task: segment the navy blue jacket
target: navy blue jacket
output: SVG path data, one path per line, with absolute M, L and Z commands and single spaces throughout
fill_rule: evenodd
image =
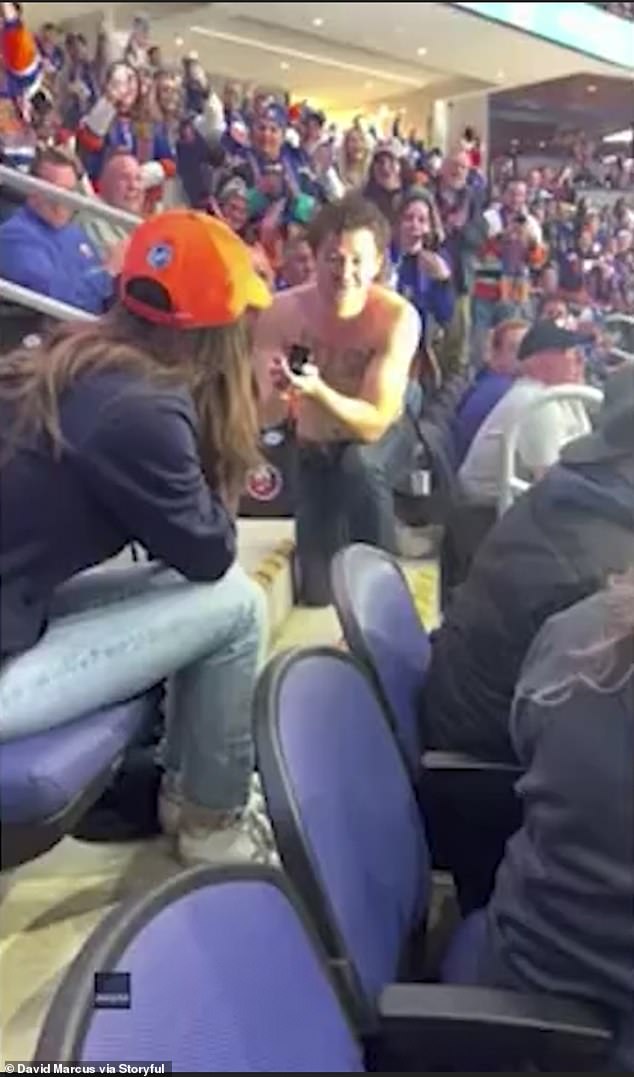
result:
M 6 656 L 30 648 L 44 632 L 53 589 L 77 573 L 115 555 L 134 539 L 143 545 L 151 555 L 195 582 L 220 579 L 234 561 L 236 545 L 235 526 L 220 500 L 209 489 L 201 469 L 197 445 L 197 418 L 187 390 L 160 388 L 131 373 L 109 372 L 81 377 L 61 398 L 60 415 L 64 447 L 58 459 L 43 437 L 25 439 L 0 470 L 0 653 Z M 0 452 L 4 458 L 3 436 L 11 420 L 10 404 L 0 403 Z
M 509 714 L 520 669 L 532 641 L 548 618 L 603 587 L 609 578 L 634 566 L 634 460 L 626 459 L 581 466 L 557 464 L 499 520 L 478 551 L 466 582 L 456 589 L 434 641 L 432 660 L 425 687 L 425 732 L 428 747 L 467 751 L 481 758 L 515 759 L 509 733 Z
M 13 215 L 0 229 L 0 275 L 12 282 L 49 297 L 94 314 L 103 314 L 113 294 L 114 284 L 112 276 L 103 268 L 100 258 L 82 227 L 72 222 L 60 230 L 52 227 L 25 205 Z

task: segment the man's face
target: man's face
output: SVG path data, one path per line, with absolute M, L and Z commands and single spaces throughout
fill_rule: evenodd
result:
M 283 271 L 285 280 L 290 287 L 298 286 L 306 283 L 312 278 L 315 267 L 315 261 L 311 247 L 306 240 L 299 240 L 292 245 L 285 259 Z
M 141 167 L 138 161 L 133 156 L 121 156 L 113 159 L 106 167 L 101 179 L 101 197 L 110 205 L 137 215 L 141 215 L 143 204 L 143 191 L 141 177 Z
M 372 284 L 380 272 L 383 255 L 378 249 L 374 234 L 369 230 L 364 228 L 351 232 L 328 236 L 322 243 L 317 253 L 316 263 L 318 292 L 325 304 L 333 308 L 339 317 L 352 317 L 363 310 Z
M 70 223 L 74 215 L 74 210 L 45 195 L 35 194 L 29 197 L 28 202 L 31 209 L 52 228 L 61 229 Z M 77 182 L 76 174 L 72 166 L 64 164 L 55 164 L 46 162 L 41 165 L 39 173 L 39 178 L 64 190 L 71 191 L 75 190 Z
M 577 347 L 569 349 L 553 349 L 534 356 L 526 361 L 527 373 L 535 377 L 546 385 L 553 386 L 584 383 L 584 360 L 581 352 Z
M 247 200 L 240 193 L 231 194 L 222 207 L 223 217 L 231 229 L 238 234 L 242 232 L 248 221 L 248 211 Z
M 390 153 L 380 153 L 374 158 L 373 171 L 374 179 L 379 186 L 387 191 L 394 191 L 399 189 L 401 184 L 401 177 L 400 162 Z
M 505 202 L 510 211 L 518 215 L 526 211 L 527 193 L 526 183 L 521 182 L 514 182 L 508 186 L 505 196 Z
M 278 159 L 281 151 L 283 139 L 283 132 L 278 124 L 265 119 L 261 119 L 256 123 L 253 134 L 254 145 L 257 151 L 265 158 L 274 161 Z
M 156 81 L 156 87 L 157 101 L 161 110 L 165 115 L 172 116 L 177 114 L 180 109 L 182 85 L 179 79 L 169 74 L 161 74 Z
M 632 250 L 634 243 L 634 233 L 628 229 L 623 229 L 618 232 L 616 239 L 617 239 L 617 249 L 618 253 L 625 254 Z
M 443 171 L 443 177 L 447 185 L 454 190 L 463 190 L 467 185 L 470 167 L 467 155 L 461 152 L 451 156 L 446 160 Z

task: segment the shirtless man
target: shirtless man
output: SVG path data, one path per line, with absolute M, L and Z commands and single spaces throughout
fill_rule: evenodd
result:
M 299 499 L 297 510 L 297 536 L 304 602 L 318 606 L 330 602 L 329 563 L 335 551 L 348 542 L 364 542 L 391 551 L 395 550 L 395 523 L 391 480 L 394 472 L 407 463 L 412 436 L 402 417 L 411 364 L 418 347 L 421 329 L 416 309 L 398 295 L 374 283 L 379 274 L 389 241 L 389 226 L 375 207 L 355 193 L 324 207 L 312 224 L 309 238 L 316 258 L 316 280 L 281 294 L 258 322 L 255 345 L 256 367 L 262 402 L 263 424 L 280 422 L 291 412 L 296 417 L 300 454 Z M 308 360 L 301 373 L 292 371 L 289 362 L 292 346 L 305 347 Z

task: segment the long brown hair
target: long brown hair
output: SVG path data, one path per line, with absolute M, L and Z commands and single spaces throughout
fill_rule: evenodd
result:
M 184 386 L 190 391 L 199 420 L 199 450 L 202 467 L 209 485 L 231 500 L 240 496 L 247 470 L 258 462 L 257 389 L 250 357 L 249 334 L 245 316 L 232 325 L 186 331 L 156 326 L 133 315 L 118 304 L 109 313 L 95 322 L 61 325 L 36 348 L 22 348 L 0 360 L 0 402 L 10 402 L 14 424 L 1 432 L 10 455 L 24 435 L 45 434 L 55 452 L 62 453 L 64 445 L 60 421 L 60 400 L 65 390 L 81 377 L 115 369 L 131 371 L 161 386 Z M 8 458 L 4 452 L 0 458 L 0 467 Z

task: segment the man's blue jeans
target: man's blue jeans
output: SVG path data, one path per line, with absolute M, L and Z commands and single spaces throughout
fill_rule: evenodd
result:
M 393 425 L 379 441 L 372 443 L 346 442 L 303 444 L 300 448 L 297 518 L 297 543 L 304 602 L 310 605 L 327 605 L 330 601 L 330 562 L 337 551 L 349 543 L 364 543 L 395 553 L 397 544 L 393 489 L 396 478 L 409 463 L 416 437 L 410 419 L 404 418 Z
M 166 767 L 182 774 L 186 799 L 213 810 L 229 812 L 245 804 L 253 762 L 251 703 L 259 665 L 264 656 L 265 634 L 264 598 L 260 589 L 236 564 L 216 583 L 193 583 L 158 564 L 145 564 L 123 569 L 95 569 L 76 577 L 57 591 L 46 633 L 32 649 L 6 663 L 0 672 L 0 743 L 21 737 L 70 722 L 109 704 L 126 701 L 167 679 L 167 730 L 164 759 Z

